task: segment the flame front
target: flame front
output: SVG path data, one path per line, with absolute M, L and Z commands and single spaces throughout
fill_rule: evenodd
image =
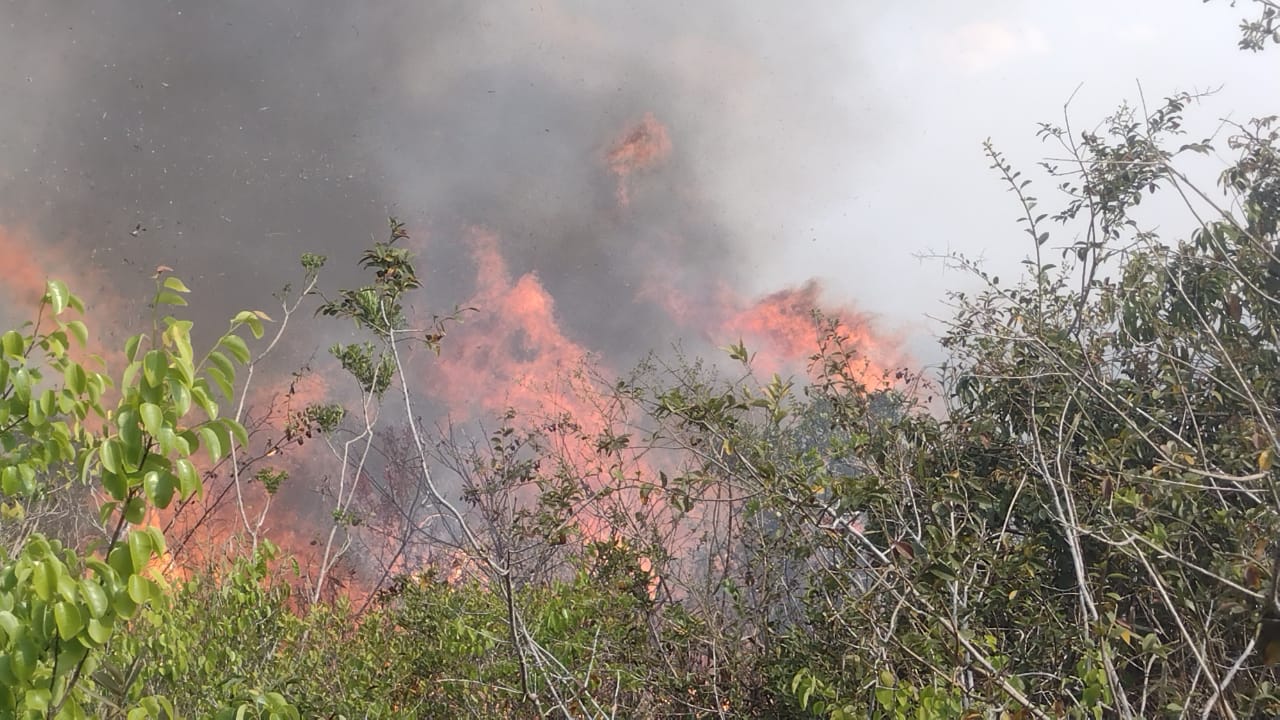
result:
M 622 478 L 655 477 L 652 458 L 622 452 L 603 467 L 595 439 L 612 430 L 610 410 L 586 388 L 596 381 L 612 381 L 616 359 L 594 351 L 590 337 L 576 337 L 557 314 L 557 300 L 534 272 L 513 272 L 504 253 L 504 237 L 479 225 L 465 236 L 475 276 L 474 289 L 464 304 L 479 309 L 450 331 L 439 358 L 410 362 L 408 381 L 433 416 L 460 422 L 483 421 L 511 410 L 530 420 L 570 417 L 578 430 L 557 436 L 558 452 L 592 493 Z M 702 272 L 693 277 L 666 261 L 663 243 L 674 247 L 683 242 L 678 233 L 658 231 L 659 239 L 649 251 L 645 283 L 629 297 L 622 287 L 608 302 L 619 323 L 626 323 L 628 301 L 660 307 L 671 326 L 709 348 L 742 340 L 754 354 L 756 368 L 767 373 L 802 376 L 819 347 L 820 328 L 815 324 L 814 311 L 834 320 L 856 354 L 846 370 L 870 388 L 884 381 L 887 368 L 904 363 L 895 341 L 877 332 L 869 318 L 850 307 L 827 307 L 821 283 L 815 280 L 760 297 L 745 296 L 728 278 Z M 171 513 L 148 516 L 148 522 L 165 526 L 189 565 L 209 562 L 274 501 L 244 476 L 236 487 L 224 467 L 204 498 L 174 522 Z M 299 449 L 275 459 L 290 412 L 336 398 L 327 378 L 317 375 L 269 378 L 253 390 L 248 404 L 259 412 L 255 448 L 241 450 L 289 471 L 308 487 L 333 471 L 330 454 Z M 6 282 L 0 288 L 6 322 L 13 323 L 42 296 L 46 277 L 55 273 L 80 293 L 86 286 L 111 287 L 53 245 L 37 243 L 29 235 L 0 228 L 0 252 L 7 260 Z M 650 181 L 658 181 L 672 151 L 671 131 L 650 113 L 608 145 L 602 163 L 602 180 L 614 182 L 618 217 L 626 218 Z M 284 493 L 261 527 L 266 536 L 305 560 L 318 552 L 329 523 L 307 491 Z M 91 303 L 93 319 L 118 325 L 101 328 L 94 336 L 124 339 L 132 322 L 121 299 L 103 293 Z M 576 527 L 586 541 L 615 542 L 616 534 L 604 513 L 583 513 Z M 653 502 L 635 486 L 621 488 L 619 495 L 639 506 Z M 373 554 L 387 558 L 396 569 L 410 569 L 403 554 L 389 550 Z M 91 348 L 113 358 L 106 347 Z M 289 438 L 291 448 L 305 438 Z M 450 575 L 463 573 L 457 563 Z

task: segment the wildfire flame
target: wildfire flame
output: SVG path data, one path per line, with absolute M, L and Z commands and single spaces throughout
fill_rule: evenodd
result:
M 597 488 L 621 475 L 638 477 L 655 474 L 642 458 L 630 456 L 622 467 L 602 468 L 593 438 L 609 430 L 610 418 L 572 379 L 589 360 L 597 373 L 609 379 L 608 358 L 593 357 L 588 338 L 575 338 L 556 313 L 557 302 L 535 273 L 514 274 L 504 256 L 501 236 L 480 226 L 467 234 L 475 273 L 474 291 L 465 303 L 480 310 L 451 330 L 440 357 L 427 365 L 410 365 L 412 388 L 462 422 L 499 415 L 509 408 L 529 417 L 571 416 L 580 431 L 564 438 L 560 451 L 580 469 L 584 482 Z M 814 281 L 756 298 L 745 297 L 723 278 L 686 278 L 664 266 L 657 248 L 650 277 L 634 299 L 663 309 L 674 326 L 715 346 L 742 340 L 754 353 L 755 367 L 764 372 L 801 375 L 818 347 L 819 331 L 813 316 L 814 309 L 833 319 L 859 355 L 848 371 L 870 388 L 883 380 L 887 368 L 902 363 L 895 342 L 877 331 L 869 318 L 849 307 L 827 307 L 821 283 Z M 44 280 L 51 272 L 67 279 L 77 293 L 83 284 L 97 284 L 82 263 L 69 262 L 70 255 L 19 232 L 0 228 L 0 253 L 7 261 L 6 283 L 0 287 L 1 307 L 30 308 L 44 291 Z M 672 153 L 671 133 L 653 114 L 647 114 L 606 147 L 603 164 L 615 183 L 618 208 L 630 208 L 635 177 L 659 172 Z M 321 374 L 273 380 L 256 388 L 249 405 L 260 408 L 282 399 L 286 408 L 280 415 L 263 419 L 260 432 L 278 441 L 292 409 L 334 398 L 334 391 Z M 288 495 L 271 510 L 277 516 L 263 526 L 274 543 L 299 556 L 315 555 L 328 522 L 290 508 Z M 235 504 L 209 507 L 234 489 L 224 484 L 211 488 L 204 502 L 211 518 L 195 512 L 175 526 L 180 533 L 201 516 L 200 540 L 181 549 L 222 547 L 244 527 Z M 276 459 L 270 448 L 262 451 L 272 463 L 304 478 L 323 475 L 322 460 L 297 452 Z M 606 517 L 581 517 L 578 529 L 588 541 L 609 541 L 615 536 Z M 257 513 L 269 499 L 261 488 L 240 479 L 247 514 Z M 104 297 L 90 303 L 109 312 L 121 304 L 118 298 Z M 206 562 L 216 551 L 190 553 L 199 562 Z M 455 565 L 446 577 L 462 576 L 461 565 Z M 635 497 L 638 506 L 649 504 L 648 494 Z M 152 514 L 147 522 L 161 525 L 162 514 Z M 663 242 L 681 243 L 679 236 L 668 234 Z

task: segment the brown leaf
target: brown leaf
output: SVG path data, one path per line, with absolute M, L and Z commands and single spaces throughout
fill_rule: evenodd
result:
M 1280 639 L 1274 639 L 1266 644 L 1264 647 L 1263 660 L 1265 665 L 1272 666 L 1280 662 Z
M 915 555 L 914 548 L 908 543 L 899 539 L 893 543 L 891 547 L 893 551 L 909 560 L 914 559 Z
M 1273 617 L 1263 617 L 1259 632 L 1259 645 L 1264 663 L 1269 666 L 1280 663 L 1280 621 Z
M 1257 567 L 1249 564 L 1245 569 L 1243 574 L 1245 583 L 1249 588 L 1258 588 L 1261 581 L 1261 574 Z

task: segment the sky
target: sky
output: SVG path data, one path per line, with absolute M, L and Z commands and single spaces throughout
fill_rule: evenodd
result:
M 1241 119 L 1275 113 L 1280 101 L 1280 55 L 1237 50 L 1237 23 L 1247 8 L 1227 4 L 1159 0 L 1151 2 L 1005 2 L 898 4 L 856 35 L 861 72 L 837 77 L 831 96 L 850 109 L 853 121 L 844 140 L 832 140 L 825 182 L 815 183 L 806 212 L 761 218 L 760 226 L 792 240 L 785 262 L 760 275 L 766 283 L 789 282 L 815 272 L 891 325 L 903 323 L 912 330 L 912 346 L 926 356 L 936 323 L 915 324 L 923 314 L 946 317 L 939 289 L 959 289 L 967 280 L 926 255 L 955 251 L 980 258 L 995 272 L 1011 276 L 1030 248 L 1014 221 L 1021 211 L 983 157 L 982 141 L 988 138 L 1028 177 L 1035 178 L 1042 208 L 1053 207 L 1053 185 L 1036 172 L 1035 162 L 1061 152 L 1035 138 L 1039 122 L 1063 123 L 1065 102 L 1075 128 L 1091 128 L 1123 102 L 1138 103 L 1144 94 L 1150 104 L 1179 91 L 1221 89 L 1187 114 L 1192 132 L 1214 133 L 1221 118 Z M 1186 228 L 1190 219 L 1173 209 L 1150 221 L 1171 233 Z M 860 126 L 872 127 L 880 149 L 871 157 L 856 144 Z M 769 209 L 793 207 L 785 202 Z
M 74 273 L 120 297 L 134 296 L 158 264 L 173 266 L 200 293 L 211 318 L 248 306 L 271 307 L 271 292 L 292 278 L 300 251 L 331 255 L 335 284 L 352 280 L 352 260 L 392 213 L 406 220 L 422 250 L 431 302 L 440 309 L 478 296 L 476 237 L 493 238 L 513 285 L 528 275 L 545 291 L 564 338 L 621 364 L 687 336 L 712 345 L 733 341 L 731 322 L 671 322 L 674 305 L 726 303 L 725 318 L 769 294 L 819 279 L 822 303 L 859 312 L 917 363 L 933 363 L 944 292 L 970 282 L 931 255 L 955 250 L 1011 273 L 1028 250 L 1014 221 L 1020 212 L 981 155 L 987 137 L 1027 171 L 1051 149 L 1034 138 L 1038 121 L 1061 121 L 1065 99 L 1079 125 L 1094 124 L 1123 101 L 1192 89 L 1223 88 L 1193 113 L 1211 129 L 1222 116 L 1240 119 L 1276 110 L 1278 54 L 1238 51 L 1236 25 L 1248 8 L 1189 0 L 1042 2 L 803 2 L 599 3 L 552 0 L 530 3 L 127 0 L 78 1 L 0 0 L 0 225 L 43 258 L 46 273 Z M 609 154 L 647 121 L 664 134 L 661 159 L 621 170 Z M 327 343 L 330 330 L 309 326 L 295 343 L 300 356 Z M 138 303 L 116 300 L 116 313 L 142 313 Z M 1172 214 L 1158 223 L 1173 230 L 1187 221 Z

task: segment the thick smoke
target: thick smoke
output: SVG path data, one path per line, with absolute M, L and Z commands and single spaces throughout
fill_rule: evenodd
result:
M 54 3 L 11 0 L 0 8 L 0 222 L 45 242 L 72 245 L 76 259 L 91 261 L 126 297 L 144 293 L 155 264 L 168 264 L 191 281 L 210 320 L 245 305 L 270 307 L 269 292 L 293 278 L 297 254 L 313 250 L 333 257 L 338 279 L 349 279 L 350 260 L 393 212 L 425 239 L 431 301 L 445 307 L 469 294 L 472 274 L 465 234 L 477 225 L 498 236 L 513 273 L 537 272 L 570 334 L 604 353 L 628 357 L 673 339 L 659 305 L 635 301 L 656 272 L 687 292 L 738 281 L 756 247 L 780 240 L 742 232 L 760 217 L 751 207 L 787 199 L 796 177 L 822 155 L 821 138 L 845 120 L 841 110 L 817 88 L 837 54 L 840 17 L 816 25 L 807 10 L 745 10 L 737 3 L 708 3 L 694 10 L 590 3 L 338 2 L 247 0 L 228 2 L 102 0 Z M 621 209 L 606 156 L 611 145 L 650 113 L 671 130 L 673 151 L 661 167 L 629 179 L 635 201 Z M 734 189 L 732 201 L 710 191 Z
M 0 0 L 0 255 L 27 251 L 0 289 L 0 321 L 24 317 L 24 309 L 2 304 L 34 299 L 43 272 L 55 271 L 108 314 L 90 317 L 112 348 L 142 325 L 155 266 L 169 265 L 193 287 L 198 332 L 219 332 L 230 313 L 249 307 L 275 311 L 272 293 L 300 275 L 296 259 L 304 251 L 330 256 L 324 284 L 331 290 L 360 280 L 354 261 L 393 213 L 406 222 L 421 250 L 426 293 L 416 317 L 476 299 L 480 316 L 445 341 L 444 357 L 420 382 L 438 387 L 421 407 L 428 418 L 458 411 L 498 412 L 505 403 L 539 402 L 539 386 L 583 351 L 597 352 L 614 371 L 676 340 L 724 345 L 741 329 L 805 320 L 786 295 L 772 297 L 759 317 L 743 323 L 737 298 L 760 289 L 755 273 L 800 239 L 778 233 L 776 221 L 821 181 L 831 137 L 849 137 L 850 116 L 824 85 L 849 64 L 850 21 L 818 6 L 768 10 L 726 0 L 687 7 L 550 0 L 537 3 L 293 0 Z M 266 384 L 289 384 L 287 373 L 346 330 L 338 324 L 300 317 Z M 290 489 L 289 505 L 301 519 L 312 502 Z M 307 548 L 306 522 L 294 524 L 294 551 Z M 318 401 L 327 389 L 323 377 L 301 394 Z

